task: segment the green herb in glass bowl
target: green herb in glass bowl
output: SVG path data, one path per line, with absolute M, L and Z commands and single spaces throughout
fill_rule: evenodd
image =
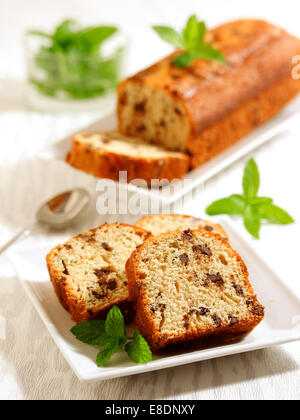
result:
M 29 81 L 41 94 L 51 97 L 62 99 L 86 99 L 101 96 L 114 89 L 122 76 L 122 62 L 124 50 L 124 46 L 120 45 L 115 47 L 112 53 L 108 56 L 103 53 L 103 47 L 106 41 L 119 31 L 115 26 L 103 26 L 80 28 L 73 20 L 65 20 L 55 30 L 52 34 L 33 30 L 28 32 L 28 36 L 36 38 L 40 40 L 38 47 L 32 55 L 29 67 Z

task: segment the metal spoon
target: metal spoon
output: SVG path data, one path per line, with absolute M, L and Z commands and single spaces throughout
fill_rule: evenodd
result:
M 36 215 L 36 222 L 31 226 L 24 229 L 8 241 L 5 245 L 0 248 L 0 255 L 19 239 L 29 235 L 33 230 L 35 228 L 40 225 L 46 225 L 54 229 L 64 229 L 80 221 L 86 216 L 90 206 L 91 200 L 91 196 L 89 192 L 81 188 L 76 188 L 76 189 L 62 193 L 55 197 L 54 197 L 41 206 Z

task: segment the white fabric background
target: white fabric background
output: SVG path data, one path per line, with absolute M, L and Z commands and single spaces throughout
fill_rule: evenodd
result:
M 211 25 L 227 20 L 244 16 L 262 17 L 284 26 L 290 31 L 300 35 L 298 2 L 290 0 L 280 1 L 255 0 L 243 2 L 236 0 L 200 2 L 196 0 L 88 0 L 50 0 L 0 0 L 0 175 L 0 241 L 3 242 L 19 229 L 32 221 L 34 212 L 41 201 L 62 187 L 62 182 L 67 188 L 79 182 L 77 176 L 53 165 L 42 164 L 33 157 L 39 149 L 99 117 L 97 113 L 83 114 L 55 114 L 34 112 L 27 107 L 25 97 L 26 89 L 22 39 L 24 31 L 29 28 L 50 28 L 64 17 L 77 17 L 83 22 L 117 22 L 131 38 L 130 72 L 135 71 L 167 53 L 170 49 L 151 32 L 149 25 L 156 23 L 168 23 L 179 27 L 190 13 L 195 12 Z M 300 399 L 299 343 L 224 358 L 132 377 L 113 380 L 91 385 L 81 384 L 73 374 L 49 336 L 42 323 L 17 281 L 7 259 L 4 255 L 0 260 L 0 399 L 140 399 L 144 398 L 195 399 Z M 277 203 L 290 211 L 298 221 L 300 214 L 299 185 L 300 171 L 299 158 L 300 152 L 298 122 L 287 133 L 253 153 L 260 167 L 262 178 L 261 194 L 273 196 Z M 265 227 L 260 242 L 253 240 L 253 245 L 280 276 L 300 297 L 300 276 L 298 266 L 300 224 L 285 227 Z M 204 193 L 180 211 L 201 214 L 207 204 L 218 197 L 239 191 L 245 158 L 206 184 Z M 45 233 L 39 233 L 28 241 L 46 241 Z M 89 224 L 96 225 L 104 220 L 96 216 Z M 240 221 L 235 224 L 243 229 Z M 27 242 L 17 246 L 26 246 Z

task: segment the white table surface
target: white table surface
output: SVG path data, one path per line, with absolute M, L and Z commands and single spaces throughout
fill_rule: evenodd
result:
M 257 0 L 243 2 L 236 0 L 200 2 L 196 0 L 126 0 L 126 8 L 124 0 L 63 0 L 0 0 L 0 126 L 1 130 L 0 177 L 0 221 L 1 243 L 33 220 L 33 215 L 40 202 L 63 187 L 70 188 L 79 182 L 78 174 L 50 164 L 42 164 L 35 159 L 35 153 L 46 145 L 91 122 L 99 117 L 99 113 L 62 114 L 40 113 L 29 109 L 26 103 L 26 89 L 22 42 L 22 35 L 27 28 L 50 27 L 64 17 L 77 17 L 83 22 L 116 22 L 127 32 L 132 41 L 129 70 L 133 72 L 167 53 L 170 49 L 151 32 L 149 25 L 156 23 L 167 23 L 180 27 L 188 15 L 195 12 L 211 25 L 243 16 L 262 17 L 281 25 L 300 36 L 299 14 L 294 0 L 277 1 Z M 6 256 L 0 257 L 0 399 L 161 399 L 300 399 L 300 343 L 289 344 L 269 349 L 126 378 L 122 378 L 86 386 L 79 382 L 52 341 L 32 305 L 20 287 Z M 298 125 L 296 121 L 288 132 L 251 154 L 257 160 L 262 176 L 261 194 L 273 197 L 277 204 L 287 209 L 296 219 L 297 223 L 288 227 L 269 226 L 263 228 L 260 241 L 252 240 L 253 245 L 284 281 L 300 296 L 299 250 L 300 216 L 299 184 L 300 174 L 299 156 L 300 148 Z M 207 183 L 202 193 L 179 211 L 202 215 L 206 206 L 215 199 L 239 191 L 243 168 L 247 157 Z M 47 241 L 45 233 L 37 232 L 34 237 L 18 246 Z M 95 216 L 89 223 L 95 225 L 103 222 L 103 217 Z M 235 223 L 245 235 L 241 222 L 237 219 Z

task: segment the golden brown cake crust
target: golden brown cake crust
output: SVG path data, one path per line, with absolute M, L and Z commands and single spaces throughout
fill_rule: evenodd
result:
M 300 84 L 298 80 L 293 80 L 289 75 L 287 78 L 264 90 L 256 96 L 240 106 L 230 114 L 201 132 L 188 142 L 188 151 L 191 158 L 191 164 L 192 168 L 196 168 L 211 159 L 219 153 L 225 150 L 274 116 L 298 94 L 300 90 Z
M 187 231 L 193 234 L 201 233 L 202 238 L 210 238 L 214 237 L 221 241 L 233 258 L 240 264 L 243 275 L 243 286 L 249 300 L 253 306 L 254 311 L 246 318 L 242 319 L 234 325 L 223 325 L 218 328 L 213 327 L 209 328 L 198 328 L 197 331 L 187 329 L 185 334 L 172 335 L 172 337 L 162 336 L 155 327 L 151 314 L 145 309 L 150 306 L 145 290 L 146 286 L 143 282 L 144 280 L 140 272 L 140 259 L 142 251 L 157 246 L 160 240 L 169 236 L 183 235 L 182 232 L 161 234 L 157 237 L 151 237 L 148 239 L 133 252 L 126 265 L 126 271 L 130 296 L 135 303 L 136 315 L 134 320 L 143 336 L 145 337 L 153 351 L 157 351 L 170 346 L 197 340 L 204 340 L 208 338 L 215 337 L 238 336 L 238 335 L 251 332 L 264 318 L 264 309 L 259 303 L 248 279 L 248 272 L 244 262 L 240 256 L 234 251 L 226 240 L 222 239 L 219 235 L 212 233 L 204 233 L 200 231 Z
M 263 21 L 255 20 L 242 20 L 221 25 L 207 33 L 207 41 L 223 52 L 227 60 L 226 67 L 211 61 L 197 60 L 188 68 L 180 69 L 171 64 L 177 52 L 121 83 L 118 90 L 119 94 L 118 110 L 120 131 L 133 135 L 135 131 L 134 118 L 126 126 L 124 118 L 128 108 L 126 97 L 128 86 L 132 84 L 166 93 L 173 98 L 174 105 L 180 103 L 187 120 L 187 126 L 181 147 L 176 143 L 174 150 L 188 152 L 192 158 L 192 167 L 197 167 L 231 145 L 279 112 L 300 90 L 300 80 L 292 80 L 292 58 L 300 53 L 300 40 L 288 34 L 284 30 Z M 132 114 L 139 125 L 144 124 L 147 118 L 147 112 L 142 116 L 140 111 Z M 158 132 L 158 136 L 150 140 L 164 145 L 164 132 Z M 141 136 L 149 141 L 147 134 L 140 132 Z
M 88 306 L 84 299 L 83 299 L 75 292 L 69 279 L 68 267 L 65 267 L 67 274 L 63 273 L 61 267 L 57 266 L 56 258 L 64 247 L 68 247 L 68 248 L 72 254 L 72 246 L 80 238 L 87 238 L 94 247 L 94 235 L 100 230 L 112 226 L 123 228 L 128 228 L 134 232 L 137 236 L 141 238 L 140 242 L 149 237 L 150 233 L 140 228 L 125 224 L 120 223 L 116 223 L 111 225 L 105 224 L 99 227 L 82 233 L 72 238 L 63 245 L 60 244 L 51 250 L 46 257 L 46 261 L 51 281 L 53 285 L 56 294 L 63 307 L 72 315 L 72 319 L 77 322 L 83 322 L 92 319 L 104 319 L 110 308 L 115 304 L 119 306 L 123 313 L 126 322 L 131 322 L 134 315 L 132 300 L 129 297 L 128 292 L 119 299 L 114 298 L 113 302 L 106 302 L 106 304 L 101 305 L 101 308 Z
M 71 150 L 66 157 L 66 161 L 72 166 L 96 177 L 110 179 L 118 181 L 120 171 L 127 171 L 127 181 L 130 182 L 133 180 L 140 179 L 145 180 L 149 186 L 152 180 L 166 180 L 170 181 L 181 178 L 186 174 L 189 169 L 190 164 L 190 160 L 188 156 L 182 153 L 167 153 L 163 156 L 156 158 L 149 156 L 148 158 L 123 154 L 107 150 L 104 148 L 94 148 L 85 144 L 75 135 L 72 139 L 72 145 Z M 81 135 L 89 135 L 92 133 L 81 133 Z

